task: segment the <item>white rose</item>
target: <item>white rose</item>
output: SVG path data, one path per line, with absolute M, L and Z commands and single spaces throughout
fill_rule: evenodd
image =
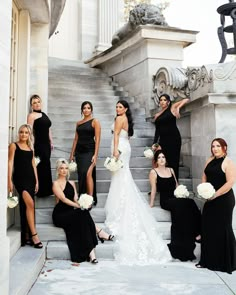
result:
M 7 200 L 7 204 L 8 208 L 13 208 L 17 206 L 19 201 L 18 202 L 18 198 L 17 196 L 13 196 L 12 193 L 13 192 L 10 192 Z
M 189 193 L 185 185 L 180 185 L 175 189 L 174 194 L 177 198 L 185 198 L 189 196 Z
M 91 195 L 85 194 L 81 194 L 78 201 L 79 204 L 81 209 L 88 209 L 92 206 L 93 202 L 93 197 Z
M 38 157 L 34 157 L 36 168 L 37 166 L 40 162 L 40 158 Z
M 204 183 L 202 183 L 197 186 L 197 191 L 199 196 L 205 199 L 209 199 L 209 198 L 213 197 L 214 193 L 215 193 L 215 189 L 214 188 L 210 183 L 206 182 Z
M 76 162 L 72 161 L 69 163 L 69 171 L 71 172 L 75 172 L 77 168 L 77 166 Z
M 146 149 L 144 151 L 144 156 L 147 158 L 152 159 L 154 155 L 153 150 L 150 148 Z
M 112 172 L 114 172 L 118 170 L 123 167 L 123 162 L 119 159 L 117 159 L 113 157 L 112 158 L 108 157 L 107 157 L 104 163 L 104 167 L 111 171 Z

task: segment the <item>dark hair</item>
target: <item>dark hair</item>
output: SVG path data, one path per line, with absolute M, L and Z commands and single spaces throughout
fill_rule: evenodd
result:
M 168 108 L 172 107 L 171 106 L 171 100 L 169 95 L 167 94 L 161 94 L 159 97 L 159 102 L 161 97 L 165 97 L 166 99 L 169 103 Z
M 134 132 L 133 127 L 134 125 L 132 115 L 130 108 L 130 107 L 127 101 L 123 100 L 119 100 L 116 104 L 117 105 L 119 103 L 123 105 L 123 107 L 127 109 L 126 114 L 128 121 L 128 134 L 130 137 L 133 136 Z
M 41 102 L 41 97 L 39 95 L 35 94 L 33 94 L 30 98 L 30 105 L 31 105 L 33 100 L 35 99 L 39 99 Z
M 91 102 L 89 101 L 84 101 L 81 105 L 81 113 L 82 115 L 84 106 L 88 104 L 90 107 L 92 112 L 93 110 L 93 106 Z
M 214 141 L 217 141 L 220 145 L 226 157 L 227 153 L 227 145 L 226 141 L 222 138 L 216 138 L 212 140 L 211 145 L 211 153 L 213 157 L 214 155 L 212 151 L 212 145 Z
M 159 155 L 162 154 L 165 156 L 166 159 L 166 156 L 163 150 L 157 150 L 154 154 L 154 159 L 153 157 L 155 164 L 157 162 L 158 158 Z M 167 158 L 166 161 L 166 167 L 168 165 L 167 162 Z

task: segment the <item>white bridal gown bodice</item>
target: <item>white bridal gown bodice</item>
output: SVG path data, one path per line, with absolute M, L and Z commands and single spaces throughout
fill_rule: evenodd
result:
M 118 148 L 121 152 L 120 158 L 123 162 L 123 168 L 115 172 L 112 172 L 111 183 L 105 208 L 106 214 L 106 225 L 116 237 L 115 252 L 115 259 L 122 264 L 126 264 L 130 265 L 137 264 L 141 265 L 165 263 L 171 260 L 171 257 L 167 246 L 157 231 L 157 223 L 152 215 L 151 209 L 137 187 L 132 177 L 129 167 L 129 162 L 131 153 L 131 149 L 128 136 L 128 132 L 122 129 L 119 136 L 119 144 Z M 113 140 L 111 150 L 113 151 Z

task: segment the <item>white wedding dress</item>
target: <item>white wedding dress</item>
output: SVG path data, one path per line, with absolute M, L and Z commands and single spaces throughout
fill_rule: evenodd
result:
M 106 219 L 105 224 L 115 236 L 116 239 L 114 252 L 115 258 L 119 263 L 129 265 L 144 265 L 166 263 L 172 259 L 167 246 L 160 235 L 157 232 L 157 223 L 152 214 L 151 209 L 134 182 L 129 167 L 129 162 L 131 153 L 131 149 L 127 131 L 122 129 L 119 136 L 119 144 L 118 148 L 121 152 L 120 158 L 123 162 L 123 168 L 117 171 L 112 173 L 111 183 L 105 208 L 106 214 Z M 113 150 L 113 140 L 112 142 L 112 152 Z

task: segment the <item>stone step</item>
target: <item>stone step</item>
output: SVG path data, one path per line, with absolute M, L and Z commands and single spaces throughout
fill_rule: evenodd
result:
M 67 87 L 62 84 L 59 88 L 59 86 L 57 87 L 49 86 L 49 96 L 53 95 L 57 95 L 59 93 L 65 96 L 66 98 L 68 93 L 75 95 L 79 90 L 80 95 L 84 94 L 89 95 L 102 95 L 115 96 L 122 96 L 126 97 L 128 96 L 128 92 L 124 91 L 113 90 L 113 89 L 108 90 L 104 89 L 105 90 L 99 89 L 95 89 L 97 88 L 91 89 L 89 87 L 87 88 L 78 88 L 76 85 Z
M 88 89 L 93 90 L 95 91 L 99 89 L 99 91 L 114 91 L 114 87 L 107 83 L 96 81 L 89 81 L 85 82 L 79 78 L 73 81 L 73 79 L 67 80 L 63 79 L 63 83 L 59 78 L 59 81 L 52 81 L 54 82 L 49 85 L 49 92 L 50 92 L 56 89 L 57 90 L 70 89 L 72 92 L 76 90 L 79 91 L 84 91 Z M 124 90 L 121 87 L 120 89 L 116 89 L 122 91 Z
M 9 295 L 26 295 L 29 291 L 36 280 L 39 274 L 43 267 L 46 257 L 46 243 L 44 243 L 44 247 L 41 249 L 36 249 L 30 246 L 21 247 L 10 261 L 10 272 L 9 276 L 10 280 L 9 285 Z
M 42 241 L 46 242 L 53 241 L 66 241 L 66 237 L 63 229 L 61 228 L 56 227 L 52 224 L 37 224 L 37 231 L 41 240 Z M 163 239 L 165 240 L 169 240 L 170 238 L 170 228 L 171 224 L 170 220 L 165 222 L 161 222 L 157 223 L 157 230 L 159 234 L 161 234 Z M 105 231 L 109 232 L 106 228 L 104 224 L 105 223 L 96 223 L 99 227 L 104 229 Z
M 88 94 L 81 94 L 78 89 L 78 93 L 72 93 L 68 92 L 66 96 L 63 93 L 62 95 L 59 91 L 56 95 L 53 95 L 49 90 L 49 94 L 48 103 L 55 103 L 55 101 L 65 101 L 65 102 L 69 101 L 74 104 L 76 103 L 80 106 L 82 102 L 86 100 L 91 101 L 93 105 L 99 103 L 104 105 L 108 102 L 112 102 L 115 104 L 120 98 L 121 100 L 120 96 L 112 94 L 113 95 L 108 95 Z M 129 96 L 124 99 L 129 103 L 135 102 L 134 97 Z
M 44 208 L 40 209 L 36 209 L 36 219 L 37 225 L 40 224 L 52 224 L 52 214 L 53 208 Z M 163 222 L 170 221 L 170 213 L 167 211 L 162 209 L 158 206 L 159 207 L 153 207 L 151 210 L 153 215 L 158 222 Z M 105 210 L 104 208 L 100 208 L 94 207 L 90 212 L 91 215 L 95 223 L 104 223 L 106 218 Z
M 7 230 L 7 235 L 10 241 L 10 259 L 15 255 L 21 246 L 21 234 L 18 228 L 12 227 Z
M 112 82 L 111 78 L 110 78 L 107 76 L 94 76 L 89 73 L 89 75 L 80 75 L 76 72 L 75 71 L 71 71 L 71 74 L 67 76 L 68 75 L 61 74 L 57 72 L 56 73 L 52 72 L 49 72 L 49 77 L 48 77 L 50 84 L 49 82 L 49 87 L 53 86 L 51 85 L 66 83 L 82 83 L 94 85 L 97 84 L 99 87 L 100 83 L 102 85 L 109 85 L 112 87 L 116 87 L 116 85 L 113 85 Z

